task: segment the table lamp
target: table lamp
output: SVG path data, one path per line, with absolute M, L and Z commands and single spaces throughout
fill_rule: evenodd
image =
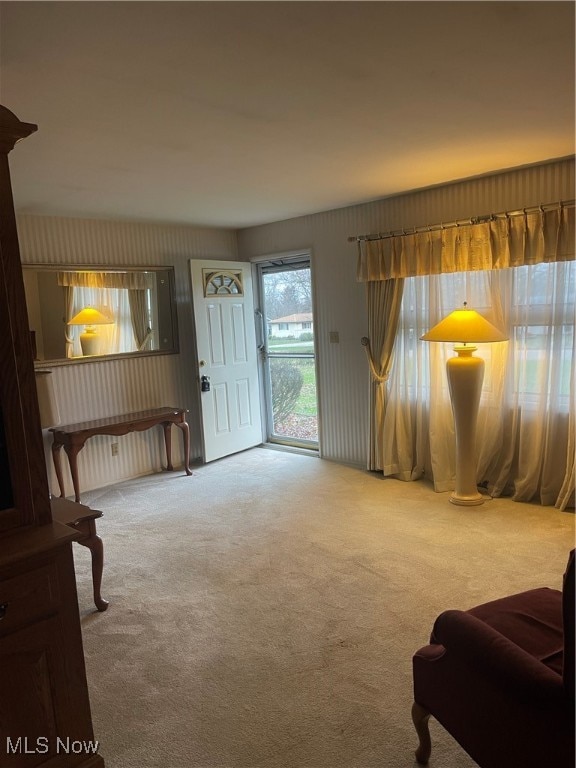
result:
M 88 306 L 84 308 L 68 321 L 68 325 L 85 325 L 85 330 L 80 335 L 80 342 L 83 356 L 89 356 L 98 354 L 99 337 L 93 325 L 111 324 L 113 322 L 109 318 L 93 307 Z
M 458 355 L 447 360 L 447 376 L 455 425 L 456 447 L 456 468 L 455 489 L 450 498 L 450 503 L 468 506 L 483 504 L 485 498 L 477 491 L 476 474 L 476 459 L 475 444 L 477 419 L 485 365 L 484 360 L 473 355 L 477 348 L 474 344 L 505 341 L 508 337 L 476 311 L 467 308 L 466 301 L 463 308 L 454 311 L 423 335 L 421 339 L 426 341 L 455 343 L 454 350 Z

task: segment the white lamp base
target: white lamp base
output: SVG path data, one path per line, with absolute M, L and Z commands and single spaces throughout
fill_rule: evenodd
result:
M 90 356 L 97 355 L 99 351 L 99 338 L 94 329 L 86 326 L 86 330 L 80 334 L 80 342 L 83 356 Z
M 484 497 L 477 491 L 476 474 L 476 427 L 484 370 L 484 361 L 480 358 L 472 356 L 477 347 L 470 345 L 460 345 L 453 348 L 457 353 L 456 357 L 449 358 L 447 362 L 447 373 L 455 425 L 456 447 L 456 487 L 449 500 L 455 505 L 472 506 L 484 504 Z
M 484 503 L 484 498 L 481 494 L 477 492 L 472 496 L 463 496 L 454 491 L 451 495 L 449 499 L 450 503 L 457 505 L 468 506 L 473 506 L 480 505 Z

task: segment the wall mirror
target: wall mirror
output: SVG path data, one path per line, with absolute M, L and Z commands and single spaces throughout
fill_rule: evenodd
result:
M 173 353 L 178 351 L 176 312 L 174 293 L 174 269 L 165 267 L 127 268 L 64 266 L 58 268 L 41 265 L 23 265 L 23 272 L 29 323 L 37 366 L 85 362 L 118 357 Z

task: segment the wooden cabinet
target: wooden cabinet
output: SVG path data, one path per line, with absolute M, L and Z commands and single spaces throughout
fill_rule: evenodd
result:
M 98 754 L 92 727 L 83 652 L 71 543 L 77 536 L 72 529 L 52 520 L 36 389 L 31 340 L 28 325 L 8 162 L 8 155 L 17 141 L 36 131 L 35 125 L 23 123 L 5 107 L 0 106 L 0 767 L 5 768 L 76 768 L 102 768 L 104 762 Z

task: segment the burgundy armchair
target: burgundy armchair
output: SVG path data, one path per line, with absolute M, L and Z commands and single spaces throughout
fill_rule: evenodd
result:
M 516 765 L 525 768 L 575 768 L 574 690 L 575 686 L 575 582 L 574 550 L 571 551 L 564 577 L 562 591 L 546 588 L 535 589 L 480 605 L 468 611 L 447 610 L 435 622 L 430 643 L 416 652 L 413 659 L 414 700 L 412 715 L 420 743 L 415 755 L 419 763 L 426 764 L 432 751 L 428 724 L 432 714 L 482 768 L 509 768 Z

